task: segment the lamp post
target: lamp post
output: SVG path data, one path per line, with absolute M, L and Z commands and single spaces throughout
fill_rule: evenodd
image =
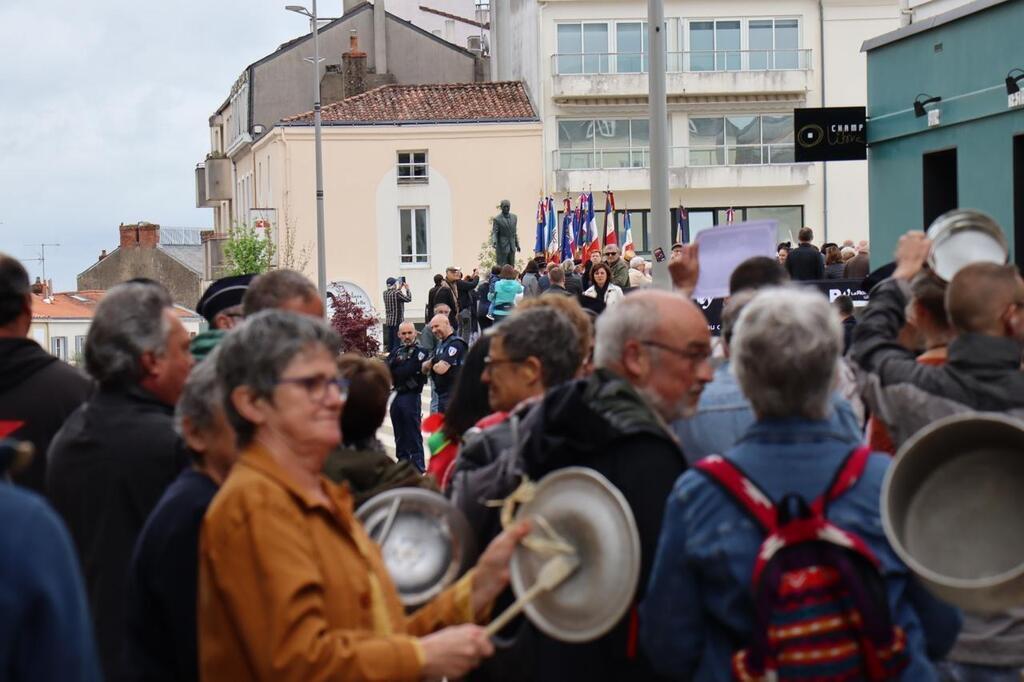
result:
M 312 30 L 314 47 L 313 69 L 314 91 L 314 123 L 317 229 L 317 253 L 318 291 L 326 309 L 326 272 L 324 202 L 322 158 L 321 125 L 321 100 L 319 66 L 320 61 L 319 52 L 317 7 L 316 0 L 312 0 L 312 12 L 300 5 L 288 5 L 285 9 L 309 17 Z
M 647 23 L 649 35 L 649 148 L 651 192 L 651 242 L 655 248 L 672 245 L 669 215 L 668 161 L 668 137 L 666 83 L 666 67 L 667 51 L 665 29 L 664 0 L 648 0 L 648 12 Z M 660 262 L 654 261 L 654 287 L 671 291 L 672 285 L 668 270 L 668 261 Z

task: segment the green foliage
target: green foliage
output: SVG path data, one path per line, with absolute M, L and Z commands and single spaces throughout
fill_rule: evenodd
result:
M 496 252 L 492 242 L 488 237 L 481 245 L 478 255 L 478 267 L 482 277 L 486 278 L 489 274 L 496 261 Z M 515 265 L 516 270 L 521 273 L 525 268 L 527 260 L 522 253 L 517 253 Z
M 275 251 L 275 247 L 268 234 L 266 238 L 252 227 L 242 224 L 229 229 L 229 237 L 224 246 L 225 270 L 225 276 L 248 274 L 262 274 L 271 268 Z

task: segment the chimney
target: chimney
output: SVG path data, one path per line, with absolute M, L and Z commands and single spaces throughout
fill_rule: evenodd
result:
M 107 257 L 107 252 L 105 249 L 101 250 L 101 253 L 98 258 L 98 261 L 101 261 Z
M 159 234 L 160 226 L 158 225 L 145 222 L 140 222 L 137 227 L 138 229 L 138 247 L 145 249 L 154 249 L 159 243 Z
M 124 225 L 123 223 L 119 226 L 120 236 L 120 240 L 119 247 L 124 249 L 129 248 L 136 248 L 138 241 L 138 232 L 137 225 Z
M 40 277 L 38 275 L 31 287 L 31 293 L 38 295 L 43 295 L 45 286 Z
M 366 92 L 367 54 L 359 49 L 358 36 L 354 30 L 350 37 L 350 49 L 342 55 L 343 98 L 351 97 Z
M 388 73 L 387 54 L 386 23 L 386 9 L 385 0 L 374 0 L 373 11 L 374 45 L 374 50 L 375 60 L 374 65 L 376 74 L 382 75 Z

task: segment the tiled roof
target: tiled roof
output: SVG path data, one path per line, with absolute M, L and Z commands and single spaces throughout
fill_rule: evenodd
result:
M 422 11 L 440 16 L 480 28 L 489 29 L 491 25 L 488 23 L 483 23 L 444 11 L 432 8 L 421 4 L 418 8 Z
M 536 120 L 536 115 L 522 82 L 483 82 L 477 83 L 412 85 L 386 85 L 322 108 L 321 121 L 326 124 L 358 124 L 417 122 L 487 122 Z M 283 119 L 284 123 L 307 125 L 313 122 L 313 112 Z
M 47 319 L 91 319 L 94 315 L 95 308 L 106 292 L 102 290 L 84 290 L 80 291 L 55 293 L 48 299 L 38 294 L 32 294 L 32 316 L 34 320 Z M 197 313 L 181 306 L 175 304 L 175 311 L 179 318 L 189 318 L 198 317 Z

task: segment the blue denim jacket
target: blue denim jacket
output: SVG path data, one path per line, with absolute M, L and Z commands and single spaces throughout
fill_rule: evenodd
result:
M 671 426 L 679 440 L 688 463 L 692 464 L 709 455 L 722 454 L 729 450 L 756 420 L 751 404 L 742 391 L 728 361 L 726 361 L 715 370 L 713 380 L 706 385 L 701 394 L 696 414 L 692 417 L 675 421 Z M 837 393 L 833 393 L 831 419 L 837 428 L 854 439 L 861 439 L 861 427 L 849 402 Z
M 732 654 L 750 640 L 753 617 L 751 578 L 757 551 L 764 534 L 719 487 L 696 470 L 688 470 L 677 481 L 667 503 L 657 554 L 645 598 L 640 610 L 641 642 L 657 670 L 670 677 L 698 681 L 729 680 Z M 882 482 L 890 457 L 874 453 L 861 480 L 828 508 L 827 515 L 835 524 L 860 536 L 881 562 L 894 621 L 904 628 L 912 661 L 901 679 L 916 682 L 938 679 L 928 659 L 939 659 L 952 646 L 960 626 L 960 612 L 929 595 L 914 579 L 886 542 L 880 518 L 879 503 Z M 845 457 L 859 443 L 829 421 L 782 419 L 757 422 L 725 456 L 739 466 L 777 502 L 785 493 L 797 492 L 810 501 L 822 494 Z

